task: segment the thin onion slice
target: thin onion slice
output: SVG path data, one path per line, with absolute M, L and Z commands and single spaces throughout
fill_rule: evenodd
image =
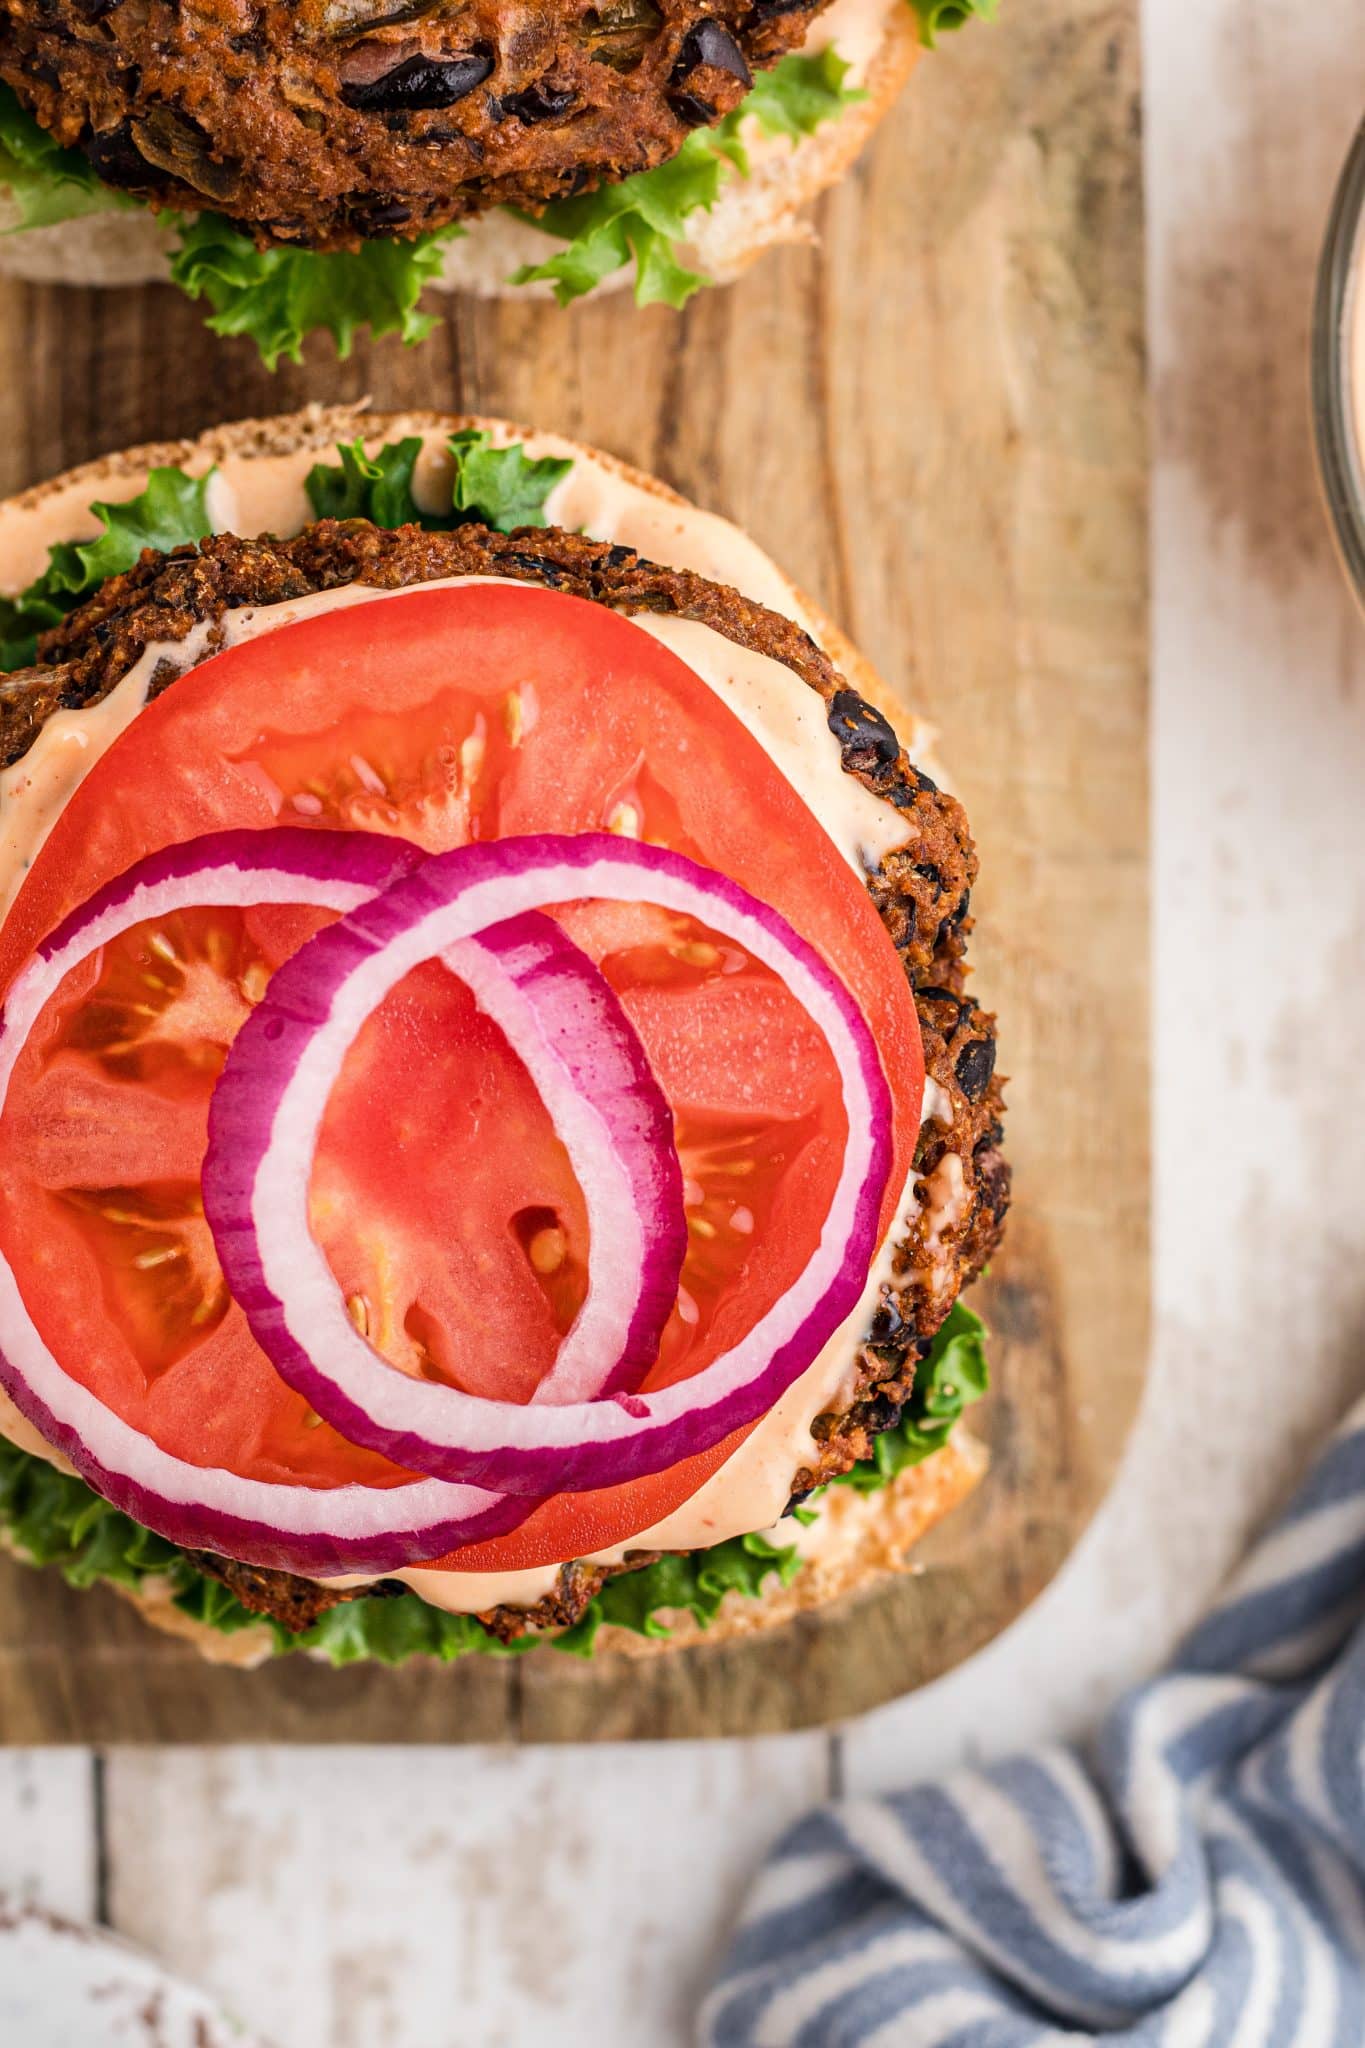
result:
M 411 1469 L 533 1496 L 620 1483 L 706 1449 L 765 1411 L 803 1371 L 858 1302 L 875 1251 L 881 1202 L 892 1160 L 892 1104 L 872 1033 L 851 995 L 821 957 L 775 912 L 728 879 L 671 851 L 592 833 L 530 836 L 468 846 L 434 858 L 312 940 L 279 970 L 234 1048 L 227 1072 L 252 1114 L 232 1116 L 232 1143 L 244 1201 L 240 1222 L 255 1234 L 251 1284 L 242 1303 L 258 1341 L 283 1377 L 347 1437 Z M 367 1019 L 405 974 L 492 926 L 542 906 L 590 898 L 648 902 L 722 930 L 778 976 L 822 1031 L 838 1065 L 848 1133 L 841 1169 L 814 1254 L 794 1285 L 737 1343 L 688 1380 L 652 1391 L 523 1405 L 486 1399 L 400 1373 L 356 1330 L 309 1223 L 309 1183 L 322 1120 L 349 1047 Z
M 304 1573 L 380 1573 L 433 1558 L 464 1543 L 503 1533 L 521 1522 L 534 1503 L 466 1485 L 423 1479 L 385 1489 L 355 1484 L 321 1489 L 247 1479 L 220 1468 L 200 1467 L 167 1452 L 112 1412 L 56 1360 L 29 1315 L 13 1268 L 0 1256 L 0 1381 L 18 1409 L 103 1497 L 172 1542 L 219 1551 L 246 1563 Z M 152 856 L 100 891 L 45 940 L 12 986 L 0 1018 L 0 1109 L 7 1095 L 16 1060 L 45 1004 L 76 966 L 132 925 L 191 906 L 309 904 L 345 913 L 416 868 L 424 856 L 402 842 L 373 835 L 282 829 L 226 833 Z
M 597 968 L 550 917 L 528 911 L 444 949 L 440 956 L 502 1032 L 539 1091 L 586 1202 L 589 1245 L 588 1293 L 534 1397 L 537 1402 L 587 1401 L 639 1385 L 653 1363 L 676 1295 L 688 1237 L 671 1111 L 621 1004 Z M 254 1137 L 274 1108 L 268 1077 L 282 1030 L 276 1005 L 240 1031 L 213 1094 L 202 1182 L 205 1211 L 230 1290 L 249 1317 L 270 1315 L 271 1298 L 251 1209 Z

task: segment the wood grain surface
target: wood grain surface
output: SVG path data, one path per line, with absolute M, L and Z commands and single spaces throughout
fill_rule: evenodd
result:
M 950 1667 L 1003 1628 L 1058 1569 L 1111 1479 L 1143 1385 L 1148 1320 L 1145 446 L 1137 39 L 1134 0 L 1032 0 L 924 67 L 854 176 L 820 208 L 820 246 L 770 257 L 734 289 L 703 296 L 681 317 L 611 301 L 574 310 L 454 301 L 424 351 L 378 346 L 338 365 L 323 346 L 272 381 L 244 345 L 215 343 L 176 294 L 0 287 L 0 490 L 9 491 L 113 446 L 197 431 L 214 420 L 342 397 L 504 413 L 596 441 L 738 520 L 847 628 L 899 694 L 935 721 L 983 855 L 974 954 L 981 998 L 999 1010 L 1018 1201 L 1007 1248 L 980 1292 L 995 1334 L 996 1390 L 982 1415 L 994 1467 L 980 1494 L 918 1552 L 923 1570 L 755 1643 L 586 1667 L 546 1651 L 513 1662 L 336 1673 L 293 1659 L 252 1675 L 214 1671 L 146 1629 L 109 1594 L 71 1595 L 52 1576 L 0 1568 L 0 1737 L 7 1741 L 556 1740 L 759 1732 L 832 1721 L 888 1699 Z

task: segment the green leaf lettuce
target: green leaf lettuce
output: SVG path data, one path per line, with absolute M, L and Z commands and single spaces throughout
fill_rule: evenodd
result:
M 444 243 L 463 231 L 452 227 L 406 241 L 373 240 L 353 252 L 326 253 L 277 247 L 260 250 L 246 233 L 219 216 L 206 213 L 178 222 L 179 246 L 171 259 L 171 279 L 193 299 L 205 298 L 212 309 L 206 324 L 219 335 L 247 335 L 255 342 L 268 369 L 274 370 L 282 358 L 301 363 L 303 341 L 314 329 L 330 332 L 342 359 L 350 354 L 357 331 L 366 326 L 375 337 L 396 332 L 407 345 L 422 341 L 437 323 L 419 309 L 420 294 L 441 268 Z
M 416 436 L 387 444 L 369 456 L 361 439 L 338 447 L 339 466 L 316 464 L 306 480 L 307 494 L 316 517 L 365 518 L 388 528 L 414 523 L 430 530 L 447 530 L 456 525 L 478 521 L 500 532 L 547 524 L 545 505 L 552 490 L 572 469 L 572 458 L 529 458 L 520 443 L 498 448 L 487 429 L 462 429 L 446 442 L 455 467 L 450 510 L 434 512 L 419 505 L 412 488 L 422 444 Z
M 537 1645 L 534 1634 L 505 1645 L 486 1633 L 472 1616 L 448 1614 L 410 1592 L 343 1603 L 323 1614 L 312 1628 L 298 1635 L 244 1607 L 226 1587 L 196 1566 L 189 1557 L 104 1501 L 81 1481 L 0 1438 L 0 1537 L 24 1563 L 55 1566 L 73 1586 L 84 1589 L 102 1580 L 135 1591 L 153 1581 L 163 1586 L 183 1613 L 224 1633 L 255 1627 L 268 1630 L 277 1653 L 314 1650 L 338 1666 L 366 1659 L 395 1665 L 421 1654 L 448 1662 L 463 1654 L 516 1655 Z M 574 1628 L 551 1640 L 553 1647 L 586 1657 L 601 1626 L 609 1622 L 658 1637 L 668 1631 L 657 1619 L 658 1608 L 689 1610 L 704 1624 L 714 1618 L 728 1590 L 755 1595 L 774 1570 L 786 1582 L 799 1566 L 794 1549 L 777 1549 L 758 1536 L 740 1538 L 688 1557 L 661 1559 L 657 1564 L 608 1582 Z
M 419 506 L 413 492 L 413 479 L 422 444 L 416 436 L 383 446 L 372 455 L 367 454 L 363 438 L 338 446 L 339 464 L 314 464 L 304 483 L 314 517 L 341 520 L 363 518 L 390 529 L 412 524 L 431 526 L 437 523 Z
M 928 1356 L 919 1363 L 911 1393 L 897 1425 L 876 1436 L 873 1457 L 856 1465 L 833 1483 L 851 1486 L 862 1492 L 874 1492 L 890 1484 L 906 1469 L 921 1462 L 943 1446 L 966 1407 L 989 1391 L 989 1373 L 985 1350 L 986 1328 L 979 1317 L 959 1299 L 938 1331 Z
M 820 126 L 842 113 L 849 106 L 867 99 L 865 91 L 844 86 L 849 65 L 830 47 L 815 55 L 790 54 L 769 70 L 759 72 L 741 108 L 723 124 L 732 138 L 744 117 L 753 116 L 763 133 L 798 141 L 815 133 Z
M 126 208 L 135 203 L 102 182 L 88 160 L 78 151 L 64 148 L 25 111 L 9 87 L 0 84 L 0 186 L 5 188 L 18 216 L 4 232 L 12 233 L 51 225 L 95 212 Z
M 728 176 L 747 173 L 748 160 L 741 137 L 742 122 L 752 115 L 764 133 L 798 140 L 865 95 L 842 84 L 849 67 L 832 49 L 816 55 L 788 54 L 772 69 L 759 74 L 740 108 L 713 128 L 694 129 L 671 161 L 572 199 L 554 202 L 532 223 L 565 244 L 543 261 L 516 271 L 512 282 L 549 281 L 562 306 L 585 294 L 634 259 L 636 266 L 635 296 L 637 304 L 664 303 L 679 309 L 708 279 L 680 261 L 677 245 L 686 242 L 690 218 L 713 207 Z
M 545 503 L 551 491 L 572 470 L 572 459 L 548 457 L 533 459 L 526 456 L 521 443 L 498 449 L 487 430 L 463 429 L 451 437 L 449 446 L 455 461 L 454 503 L 457 512 L 505 534 L 523 526 L 546 526 Z
M 932 48 L 940 34 L 960 29 L 974 19 L 990 20 L 995 17 L 1000 0 L 909 0 L 918 19 L 922 42 Z
M 59 543 L 50 549 L 47 569 L 16 598 L 0 598 L 0 669 L 7 671 L 33 661 L 36 636 L 68 615 L 108 579 L 133 567 L 147 547 L 163 552 L 203 539 L 212 529 L 207 507 L 207 478 L 191 478 L 178 468 L 154 468 L 142 493 L 125 503 L 95 503 L 90 510 L 102 523 L 103 532 L 89 542 Z

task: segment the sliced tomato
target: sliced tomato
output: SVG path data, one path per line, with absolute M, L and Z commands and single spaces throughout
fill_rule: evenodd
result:
M 898 959 L 863 885 L 815 818 L 721 697 L 654 638 L 603 608 L 539 589 L 507 583 L 413 592 L 317 614 L 218 655 L 158 697 L 88 773 L 37 858 L 0 936 L 0 990 L 67 911 L 143 855 L 216 829 L 289 823 L 396 833 L 434 851 L 478 838 L 534 831 L 623 830 L 676 848 L 734 877 L 789 919 L 839 971 L 872 1023 L 896 1104 L 896 1153 L 882 1221 L 889 1228 L 915 1145 L 923 1078 L 919 1027 Z M 0 1127 L 0 1238 L 39 1330 L 70 1371 L 171 1452 L 261 1478 L 402 1485 L 412 1476 L 341 1439 L 274 1375 L 224 1288 L 197 1198 L 208 1097 L 234 1033 L 276 966 L 322 922 L 319 912 L 201 910 L 130 933 L 66 982 L 30 1038 Z M 589 1257 L 583 1206 L 554 1130 L 520 1062 L 447 971 L 434 963 L 402 983 L 356 1041 L 327 1113 L 312 1188 L 313 1225 L 356 1318 L 396 1366 L 510 1399 L 528 1399 L 581 1301 Z M 720 934 L 643 905 L 567 904 L 558 914 L 621 994 L 674 1110 L 692 1227 L 679 1296 L 649 1385 L 693 1374 L 743 1333 L 804 1268 L 837 1177 L 844 1136 L 837 1072 L 814 1026 L 778 981 Z M 747 1431 L 642 1482 L 544 1502 L 518 1530 L 440 1561 L 449 1569 L 513 1569 L 564 1559 L 629 1538 L 684 1502 L 736 1446 Z

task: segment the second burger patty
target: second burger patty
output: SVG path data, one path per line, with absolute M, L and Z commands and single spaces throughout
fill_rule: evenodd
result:
M 548 0 L 533 9 L 503 0 L 241 0 L 0 0 L 0 76 L 61 143 L 81 149 L 107 184 L 181 211 L 210 210 L 233 218 L 261 239 L 321 249 L 348 248 L 371 236 L 410 236 L 500 204 L 531 209 L 660 164 L 676 154 L 688 132 L 733 110 L 751 83 L 751 73 L 801 45 L 820 0 L 595 0 Z
M 1011 1179 L 1001 1151 L 1003 1098 L 995 1066 L 995 1021 L 967 994 L 965 956 L 976 858 L 963 808 L 911 764 L 885 717 L 847 686 L 815 643 L 795 623 L 697 575 L 652 564 L 627 549 L 550 528 L 501 535 L 474 524 L 443 533 L 378 528 L 366 521 L 320 521 L 290 541 L 217 536 L 170 556 L 146 555 L 136 569 L 112 580 L 39 643 L 39 664 L 0 684 L 0 769 L 23 757 L 52 712 L 95 703 L 113 689 L 150 644 L 171 645 L 244 605 L 269 605 L 354 583 L 396 589 L 441 578 L 489 574 L 534 583 L 623 611 L 665 613 L 695 619 L 740 645 L 781 662 L 823 698 L 845 770 L 904 815 L 909 845 L 889 855 L 868 878 L 868 889 L 902 960 L 915 997 L 936 1113 L 923 1124 L 915 1159 L 920 1214 L 897 1249 L 896 1278 L 857 1351 L 848 1399 L 815 1421 L 816 1461 L 792 1475 L 794 1500 L 870 1455 L 877 1435 L 897 1425 L 918 1364 L 963 1286 L 978 1274 L 999 1241 Z M 396 1581 L 351 1593 L 202 1552 L 194 1563 L 225 1582 L 245 1605 L 300 1631 L 340 1601 L 406 1590 Z M 609 1572 L 570 1563 L 550 1596 L 528 1609 L 498 1608 L 478 1617 L 503 1639 L 577 1620 Z M 169 654 L 155 675 L 151 695 L 171 687 L 184 671 Z M 952 1222 L 925 1213 L 944 1188 L 955 1197 Z M 642 1552 L 620 1570 L 650 1561 Z

